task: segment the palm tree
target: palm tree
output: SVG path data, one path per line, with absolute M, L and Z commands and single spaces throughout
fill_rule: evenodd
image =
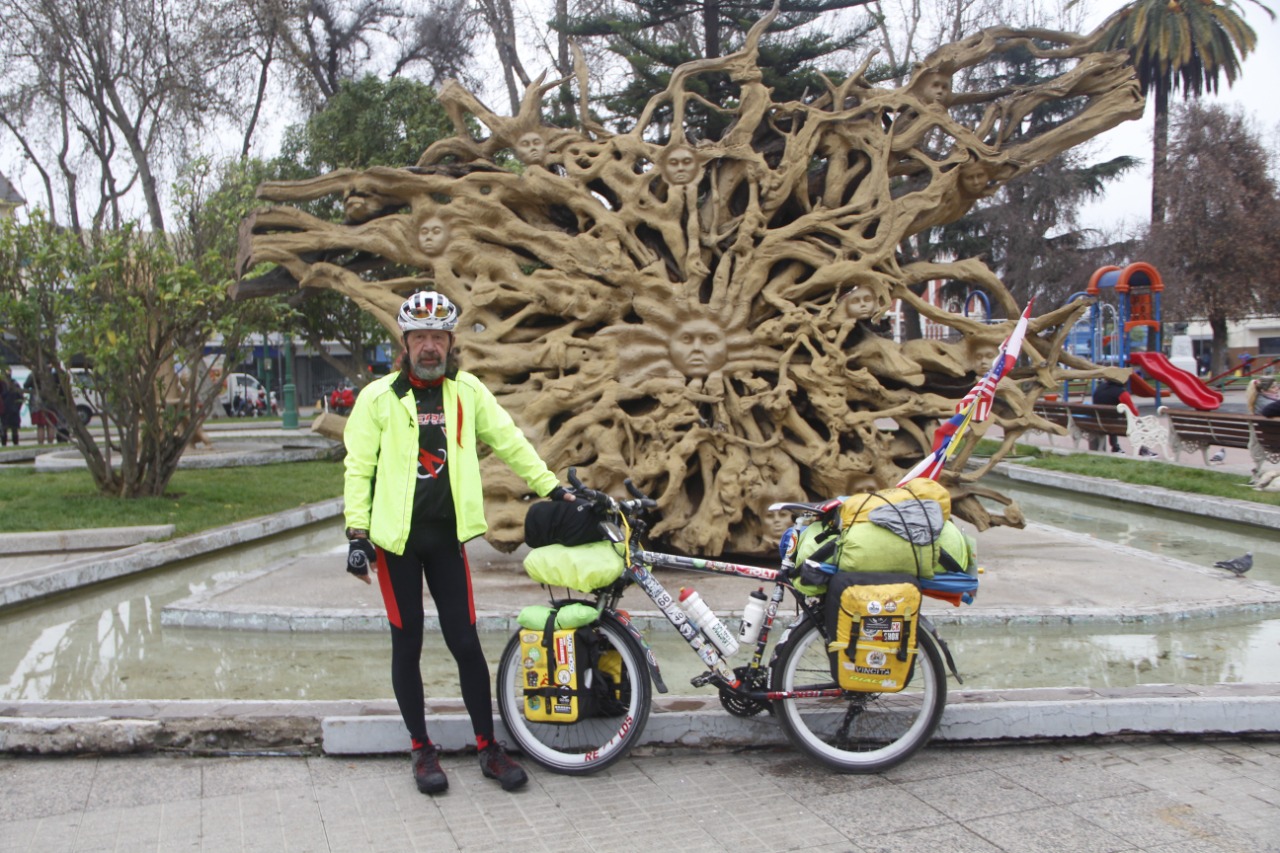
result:
M 1181 89 L 1185 98 L 1217 92 L 1219 76 L 1225 73 L 1229 87 L 1240 73 L 1240 63 L 1256 45 L 1256 35 L 1236 10 L 1241 4 L 1232 0 L 1221 4 L 1206 0 L 1132 0 L 1109 17 L 1099 28 L 1104 34 L 1099 47 L 1110 50 L 1121 49 L 1129 51 L 1144 95 L 1155 92 L 1155 119 L 1153 148 L 1151 221 L 1154 227 L 1164 221 L 1170 93 Z M 1257 0 L 1249 0 L 1275 20 L 1275 12 Z

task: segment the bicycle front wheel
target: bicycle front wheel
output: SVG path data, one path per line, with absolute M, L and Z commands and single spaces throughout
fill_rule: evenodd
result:
M 776 716 L 792 743 L 830 768 L 847 773 L 875 773 L 902 763 L 929 741 L 938 725 L 946 702 L 945 668 L 936 638 L 922 628 L 918 632 L 918 651 L 909 685 L 898 693 L 863 693 L 847 691 L 838 697 L 776 700 L 774 704 Z M 786 643 L 780 648 L 772 668 L 771 687 L 775 692 L 834 687 L 825 638 L 810 619 L 796 625 Z
M 522 659 L 519 631 L 512 637 L 499 660 L 497 683 L 499 712 L 506 728 L 523 753 L 538 764 L 553 771 L 573 775 L 583 775 L 607 768 L 625 756 L 640 738 L 650 711 L 651 685 L 643 648 L 611 613 L 605 613 L 594 627 L 604 648 L 616 650 L 621 659 L 621 677 L 618 706 L 609 709 L 609 713 L 584 718 L 572 723 L 531 722 L 524 715 L 524 678 L 526 670 Z

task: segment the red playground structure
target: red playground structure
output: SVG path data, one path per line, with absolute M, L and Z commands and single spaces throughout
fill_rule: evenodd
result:
M 1186 405 L 1199 410 L 1216 410 L 1223 402 L 1223 394 L 1205 383 L 1194 373 L 1174 365 L 1162 352 L 1161 295 L 1164 287 L 1159 272 L 1151 264 L 1136 262 L 1125 267 L 1103 266 L 1092 275 L 1085 294 L 1096 299 L 1088 315 L 1089 333 L 1088 357 L 1094 362 L 1134 368 L 1129 384 L 1131 395 L 1155 398 L 1156 406 L 1160 404 L 1160 385 L 1164 385 Z M 1115 293 L 1114 305 L 1103 298 L 1104 290 Z

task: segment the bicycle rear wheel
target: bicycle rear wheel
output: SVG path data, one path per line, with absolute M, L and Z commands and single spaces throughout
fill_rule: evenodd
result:
M 847 773 L 874 773 L 899 765 L 927 743 L 936 729 L 946 703 L 946 682 L 942 656 L 936 639 L 922 628 L 918 631 L 919 647 L 909 685 L 898 693 L 861 693 L 847 691 L 835 698 L 790 699 L 774 701 L 776 716 L 792 743 L 830 768 Z M 771 686 L 776 692 L 834 687 L 825 638 L 810 619 L 795 626 L 772 666 Z
M 649 716 L 652 690 L 643 649 L 612 614 L 605 613 L 594 627 L 605 647 L 615 649 L 621 657 L 620 714 L 593 716 L 570 723 L 531 722 L 524 716 L 524 673 L 519 632 L 512 637 L 499 660 L 497 683 L 499 712 L 506 728 L 523 753 L 538 764 L 553 771 L 573 775 L 583 775 L 607 768 L 625 756 L 639 739 Z

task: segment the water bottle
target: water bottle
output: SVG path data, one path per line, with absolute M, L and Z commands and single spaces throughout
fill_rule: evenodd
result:
M 723 655 L 730 656 L 738 650 L 738 644 L 724 624 L 714 613 L 695 590 L 682 588 L 679 597 L 679 604 L 690 620 L 707 636 Z
M 750 594 L 743 613 L 738 636 L 738 640 L 741 645 L 750 646 L 756 643 L 763 624 L 767 607 L 767 599 L 762 587 Z

